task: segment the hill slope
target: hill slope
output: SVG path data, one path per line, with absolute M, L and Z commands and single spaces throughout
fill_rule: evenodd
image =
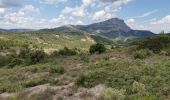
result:
M 51 29 L 43 29 L 39 31 L 54 32 L 58 32 L 72 34 L 78 34 L 83 33 L 87 35 L 87 34 L 91 36 L 94 39 L 98 38 L 97 40 L 101 39 L 102 37 L 102 40 L 108 40 L 110 44 L 111 42 L 120 45 L 122 45 L 130 43 L 137 39 L 139 39 L 152 36 L 155 34 L 149 31 L 141 30 L 134 30 L 127 26 L 123 20 L 117 18 L 113 18 L 102 22 L 90 24 L 91 25 L 68 25 L 57 28 Z
M 80 26 L 75 26 L 79 29 L 89 33 L 92 34 L 106 37 L 110 39 L 116 43 L 119 44 L 132 42 L 135 38 L 142 38 L 152 36 L 155 34 L 149 31 L 141 30 L 134 30 L 127 26 L 123 20 L 117 18 L 113 18 L 102 22 L 101 22 L 88 25 Z
M 149 31 L 134 30 L 127 26 L 123 20 L 116 18 L 114 18 L 101 22 L 88 25 L 66 25 L 61 27 L 50 29 L 43 29 L 35 31 L 36 30 L 18 29 L 14 29 L 8 30 L 0 29 L 1 34 L 1 36 L 4 32 L 8 39 L 10 37 L 8 33 L 5 32 L 15 32 L 15 34 L 10 35 L 12 36 L 11 39 L 21 37 L 23 36 L 28 39 L 24 40 L 25 41 L 29 41 L 33 42 L 37 41 L 46 44 L 52 44 L 60 46 L 60 45 L 65 46 L 75 45 L 74 47 L 79 47 L 81 45 L 76 45 L 74 44 L 81 44 L 82 47 L 84 43 L 85 44 L 89 44 L 88 45 L 96 42 L 100 42 L 108 44 L 112 44 L 125 45 L 130 43 L 136 40 L 137 39 L 141 39 L 147 37 L 153 36 L 155 34 Z M 50 43 L 48 42 L 51 41 Z

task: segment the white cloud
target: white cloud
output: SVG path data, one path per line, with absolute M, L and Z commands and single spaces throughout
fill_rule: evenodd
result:
M 170 15 L 168 15 L 159 20 L 155 20 L 157 19 L 151 20 L 151 22 L 149 24 L 149 28 L 147 29 L 153 30 L 155 32 L 159 32 L 163 30 L 166 32 L 169 32 L 170 30 L 169 25 L 170 27 Z
M 19 12 L 26 14 L 35 14 L 39 13 L 39 8 L 36 8 L 32 5 L 27 5 L 22 8 L 21 9 Z
M 92 4 L 92 0 L 83 0 L 83 4 L 84 6 L 88 6 Z
M 112 3 L 112 2 L 122 2 L 122 1 L 125 1 L 125 0 L 100 0 L 101 2 L 104 2 L 104 3 Z M 126 0 L 127 1 L 127 0 Z
M 98 3 L 99 10 L 97 11 L 92 15 L 92 19 L 96 21 L 102 21 L 110 18 L 115 17 L 117 16 L 117 12 L 120 11 L 122 5 L 126 4 L 131 1 L 133 0 L 99 0 L 102 1 Z
M 92 5 L 93 1 L 91 0 L 82 0 L 82 4 L 80 6 L 72 7 L 74 8 L 69 7 L 65 7 L 62 11 L 63 14 L 70 14 L 70 12 L 73 16 L 82 17 L 86 16 L 88 13 L 86 10 L 87 7 L 91 5 Z
M 132 17 L 130 18 L 136 18 L 134 19 L 138 18 L 142 18 L 147 17 L 157 12 L 159 10 L 152 10 L 154 11 L 150 11 L 138 16 Z
M 4 8 L 0 8 L 0 14 L 2 14 L 6 12 L 6 9 Z
M 83 25 L 84 23 L 80 20 L 79 20 L 75 23 L 78 25 Z
M 168 15 L 166 16 L 160 20 L 156 21 L 152 21 L 151 24 L 154 24 L 152 25 L 157 24 L 170 24 L 170 15 Z
M 65 7 L 62 12 L 64 14 L 70 14 L 70 13 L 74 16 L 82 17 L 88 14 L 87 13 L 85 10 L 84 6 L 79 6 L 81 7 L 70 8 L 72 7 Z
M 4 14 L 1 16 L 0 17 L 1 21 L 0 22 L 0 28 L 8 28 L 6 29 L 13 28 L 34 28 L 32 29 L 39 28 L 37 29 L 42 28 L 54 28 L 62 25 L 71 24 L 85 24 L 78 18 L 75 19 L 75 18 L 71 16 L 68 16 L 61 14 L 58 16 L 54 18 L 50 19 L 36 18 L 36 15 L 40 13 L 38 8 L 35 8 L 35 7 L 31 5 L 28 5 L 24 6 L 25 7 L 19 9 L 18 11 L 14 12 L 8 12 Z M 0 11 L 3 12 L 4 12 L 4 10 Z
M 1 15 L 0 27 L 3 28 L 15 28 L 19 27 L 17 28 L 27 27 L 29 28 L 34 22 L 35 21 L 33 15 L 37 15 L 35 14 L 39 13 L 39 9 L 34 7 L 35 6 L 30 5 L 26 5 L 18 11 L 16 12 L 6 12 L 2 17 Z
M 129 19 L 125 21 L 127 23 L 125 24 L 131 25 L 129 24 L 134 24 L 135 23 L 135 19 L 131 18 L 132 19 Z
M 62 13 L 68 13 L 72 12 L 73 8 L 69 7 L 65 7 L 62 11 Z
M 31 5 L 27 5 L 25 6 L 18 11 L 19 12 L 9 13 L 4 16 L 5 19 L 14 23 L 20 23 L 18 24 L 23 23 L 30 22 L 33 18 L 31 16 L 36 14 L 39 13 L 39 9 L 34 7 Z
M 80 7 L 81 8 L 77 8 L 73 10 L 72 15 L 75 16 L 83 17 L 88 14 L 86 13 L 88 12 L 85 12 L 84 8 Z
M 168 15 L 162 18 L 163 19 L 157 20 L 156 18 L 152 18 L 151 20 L 143 22 L 144 23 L 140 23 L 132 19 L 127 19 L 129 20 L 125 21 L 131 28 L 132 26 L 132 29 L 143 30 L 149 30 L 155 33 L 158 33 L 162 31 L 163 29 L 165 32 L 169 32 L 170 30 L 169 25 L 170 27 L 170 15 Z
M 124 4 L 126 4 L 134 0 L 107 0 L 109 1 L 113 1 L 113 5 L 114 7 L 118 7 Z
M 67 0 L 40 0 L 40 3 L 50 4 L 51 5 L 60 3 L 67 2 Z
M 101 11 L 97 11 L 93 16 L 93 20 L 100 21 L 98 20 L 103 20 L 111 18 L 113 16 L 111 14 L 104 11 L 105 10 L 99 10 Z
M 37 28 L 53 28 L 58 27 L 62 25 L 75 24 L 73 25 L 77 24 L 75 25 L 80 25 L 84 24 L 81 20 L 77 19 L 72 18 L 74 17 L 65 16 L 61 14 L 61 15 L 58 16 L 58 17 L 50 19 L 40 19 L 39 22 L 35 23 L 40 27 Z

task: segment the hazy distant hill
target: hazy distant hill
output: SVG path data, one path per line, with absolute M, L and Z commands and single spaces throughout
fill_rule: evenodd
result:
M 26 32 L 35 31 L 33 29 L 0 29 L 0 32 Z

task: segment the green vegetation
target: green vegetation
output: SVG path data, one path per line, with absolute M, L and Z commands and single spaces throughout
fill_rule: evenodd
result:
M 159 53 L 162 49 L 164 49 L 168 47 L 170 47 L 170 36 L 163 34 L 153 37 L 151 37 L 139 42 L 139 46 L 138 47 L 139 49 L 143 49 L 147 48 L 151 50 L 155 53 Z
M 33 95 L 31 98 L 28 99 L 32 100 L 52 100 L 53 99 L 53 95 L 55 95 L 55 91 L 51 89 L 48 89 L 42 93 Z
M 90 45 L 94 44 L 93 41 L 87 39 L 87 36 L 83 34 L 75 33 L 71 34 L 68 29 L 68 31 L 63 32 L 55 31 L 49 32 L 51 31 L 36 31 L 32 32 L 14 33 L 1 33 L 0 36 L 0 50 L 2 49 L 4 50 L 19 47 L 19 48 L 23 46 L 23 45 L 27 45 L 31 48 L 42 49 L 40 48 L 47 49 L 52 49 L 59 50 L 65 47 L 71 48 L 72 49 L 77 48 L 83 50 L 89 50 L 87 49 L 91 46 Z M 84 39 L 87 41 L 82 41 Z
M 147 57 L 152 55 L 153 54 L 151 50 L 147 49 L 143 49 L 135 51 L 134 56 L 135 59 L 143 59 Z
M 67 47 L 63 47 L 65 48 L 58 51 L 58 55 L 69 56 L 76 55 L 77 54 L 76 50 L 68 49 Z
M 16 66 L 17 65 L 21 65 L 23 62 L 23 60 L 18 58 L 13 58 L 9 64 L 8 63 L 8 68 L 12 68 Z
M 167 96 L 167 92 L 169 91 L 169 87 L 167 83 L 168 79 L 170 78 L 168 74 L 170 70 L 169 68 L 170 62 L 167 60 L 160 63 L 156 65 L 152 64 L 148 65 L 144 64 L 139 64 L 139 62 L 129 62 L 121 60 L 116 60 L 112 61 L 101 61 L 96 65 L 92 65 L 90 69 L 88 71 L 84 72 L 79 75 L 78 76 L 76 82 L 77 80 L 77 85 L 87 87 L 92 87 L 98 84 L 102 83 L 107 85 L 107 86 L 119 89 L 123 89 L 127 91 L 125 93 L 127 97 L 127 99 L 131 99 L 135 96 L 136 97 L 141 98 L 148 95 L 153 95 L 160 99 Z M 161 78 L 163 74 L 164 78 Z M 159 88 L 157 87 L 159 84 Z
M 37 50 L 35 51 L 31 51 L 29 55 L 29 63 L 32 64 L 40 63 L 40 62 L 44 61 L 44 60 L 46 57 L 46 55 L 44 51 L 42 50 Z
M 39 79 L 29 80 L 25 82 L 25 86 L 26 88 L 30 87 L 34 87 L 35 86 L 44 84 L 50 81 L 49 80 L 48 78 L 37 78 Z
M 107 38 L 105 38 L 99 35 L 91 35 L 91 36 L 97 43 L 108 44 L 112 44 L 115 43 L 111 40 Z
M 51 67 L 50 72 L 50 73 L 55 74 L 56 73 L 60 74 L 64 74 L 65 70 L 64 67 L 58 66 L 54 66 L 56 67 Z
M 17 99 L 23 97 L 27 100 L 45 99 L 50 100 L 57 95 L 56 98 L 61 99 L 65 96 L 69 99 L 77 95 L 75 94 L 80 94 L 79 96 L 86 99 L 86 97 L 91 99 L 94 95 L 89 93 L 89 91 L 93 91 L 94 87 L 100 84 L 104 85 L 106 87 L 99 94 L 99 96 L 95 99 L 104 100 L 170 100 L 170 85 L 169 87 L 170 79 L 170 60 L 169 36 L 165 35 L 156 36 L 139 42 L 134 45 L 125 47 L 113 47 L 114 49 L 107 48 L 108 45 L 98 43 L 94 44 L 88 42 L 84 44 L 81 41 L 80 45 L 74 43 L 76 36 L 79 40 L 83 38 L 81 34 L 70 37 L 69 41 L 73 41 L 73 44 L 63 44 L 63 42 L 68 41 L 63 39 L 64 37 L 70 35 L 62 35 L 62 40 L 58 39 L 56 42 L 56 34 L 58 38 L 58 33 L 52 32 L 53 33 L 46 34 L 42 32 L 42 34 L 36 33 L 35 34 L 31 33 L 20 33 L 20 35 L 14 33 L 11 37 L 3 33 L 0 36 L 4 38 L 1 39 L 0 62 L 0 93 L 16 93 L 15 95 Z M 44 87 L 47 85 L 52 89 L 47 89 L 39 93 L 34 94 L 34 88 L 38 89 L 37 86 Z M 46 42 L 49 44 L 37 43 L 35 37 L 39 37 L 40 41 Z M 30 88 L 32 91 L 25 93 L 25 90 L 29 90 Z M 50 47 L 54 48 L 51 50 L 45 50 Z M 58 47 L 59 43 L 61 43 L 62 47 Z M 82 49 L 82 43 L 84 46 Z M 26 39 L 29 35 L 30 37 Z M 31 94 L 30 98 L 28 96 Z
M 99 100 L 124 100 L 125 98 L 124 92 L 126 91 L 122 90 L 119 90 L 111 88 L 108 88 L 104 90 L 100 95 Z
M 99 53 L 100 54 L 106 51 L 106 47 L 102 44 L 99 43 L 95 44 L 91 46 L 90 47 L 89 51 L 91 54 L 95 53 Z
M 9 56 L 0 56 L 0 67 L 2 67 L 6 65 L 7 65 L 12 61 L 13 57 L 11 55 Z

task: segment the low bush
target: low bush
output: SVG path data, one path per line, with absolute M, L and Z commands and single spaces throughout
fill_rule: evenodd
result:
M 76 84 L 80 86 L 85 86 L 86 76 L 84 73 L 80 73 L 76 79 Z
M 50 69 L 50 73 L 53 74 L 57 73 L 60 74 L 64 74 L 65 70 L 64 67 L 60 66 L 54 66 L 56 67 L 51 67 Z
M 34 64 L 39 63 L 45 60 L 46 56 L 45 52 L 42 50 L 35 50 L 34 52 L 34 50 L 30 52 L 29 57 L 29 64 Z
M 97 44 L 91 45 L 89 50 L 90 54 L 99 53 L 100 54 L 106 51 L 106 47 L 102 44 L 98 43 Z
M 99 99 L 100 100 L 125 100 L 125 94 L 124 96 L 125 91 L 123 90 L 119 90 L 112 88 L 107 88 L 100 94 Z
M 41 85 L 49 83 L 50 85 L 54 85 L 58 84 L 59 81 L 54 79 L 55 78 L 49 77 L 39 77 L 41 78 L 32 79 L 25 82 L 23 84 L 26 88 L 31 87 L 38 86 L 36 85 Z
M 99 84 L 104 84 L 109 87 L 115 88 L 119 90 L 122 89 L 126 90 L 125 93 L 127 97 L 126 96 L 126 100 L 133 100 L 132 98 L 133 96 L 141 98 L 141 97 L 148 96 L 153 96 L 159 99 L 166 97 L 164 98 L 166 98 L 168 94 L 170 89 L 167 87 L 169 87 L 167 83 L 169 82 L 169 69 L 169 64 L 170 64 L 168 60 L 166 60 L 161 63 L 155 65 L 153 64 L 149 65 L 145 64 L 144 65 L 142 60 L 142 64 L 134 63 L 135 62 L 130 62 L 123 60 L 112 60 L 108 61 L 102 60 L 104 61 L 101 61 L 96 64 L 91 65 L 87 70 L 80 73 L 77 77 L 75 82 L 78 86 L 89 87 L 87 88 L 93 87 Z M 163 79 L 162 77 L 163 75 Z
M 76 50 L 67 48 L 68 47 L 63 47 L 65 48 L 58 51 L 58 55 L 70 56 L 75 55 L 77 54 Z
M 155 53 L 160 53 L 161 50 L 166 48 L 170 46 L 170 36 L 163 34 L 162 35 L 154 36 L 156 37 L 151 37 L 139 42 L 138 44 L 138 48 L 141 49 L 145 49 L 146 48 L 151 50 Z
M 166 49 L 161 50 L 160 54 L 162 54 L 160 55 L 170 56 L 170 48 L 166 48 Z
M 7 65 L 12 61 L 13 57 L 9 55 L 10 56 L 0 56 L 0 67 L 6 66 Z
M 40 78 L 31 80 L 28 80 L 28 81 L 24 83 L 24 85 L 26 88 L 31 87 L 38 86 L 36 85 L 41 85 L 47 83 L 49 83 L 51 80 L 49 78 L 45 78 L 44 77 Z
M 90 61 L 90 57 L 89 54 L 85 53 L 80 53 L 80 55 L 79 55 L 81 60 L 83 60 L 85 62 L 89 62 Z
M 145 85 L 141 83 L 135 81 L 132 86 L 133 86 L 132 89 L 132 90 L 134 93 L 138 93 L 138 94 L 142 95 L 146 92 Z
M 17 84 L 13 84 L 5 83 L 6 84 L 1 84 L 0 87 L 0 93 L 9 92 L 9 93 L 13 92 L 17 92 L 21 90 L 22 90 L 23 87 L 21 85 Z
M 30 50 L 28 47 L 23 47 L 21 48 L 20 48 L 19 52 L 20 50 L 19 54 L 19 57 L 23 58 L 27 58 L 29 56 Z
M 13 45 L 13 41 L 2 39 L 0 37 L 0 50 L 8 49 Z
M 103 82 L 105 79 L 105 77 L 107 77 L 106 71 L 104 70 L 98 70 L 96 71 L 92 71 L 83 73 L 83 72 L 78 75 L 76 79 L 76 84 L 79 86 L 88 87 L 92 87 L 98 84 Z
M 147 57 L 152 55 L 152 51 L 148 49 L 143 49 L 135 51 L 135 53 L 133 55 L 135 59 L 143 59 Z
M 18 58 L 13 58 L 11 62 L 9 63 L 8 68 L 12 68 L 16 66 L 17 65 L 19 65 L 23 63 L 23 60 Z

